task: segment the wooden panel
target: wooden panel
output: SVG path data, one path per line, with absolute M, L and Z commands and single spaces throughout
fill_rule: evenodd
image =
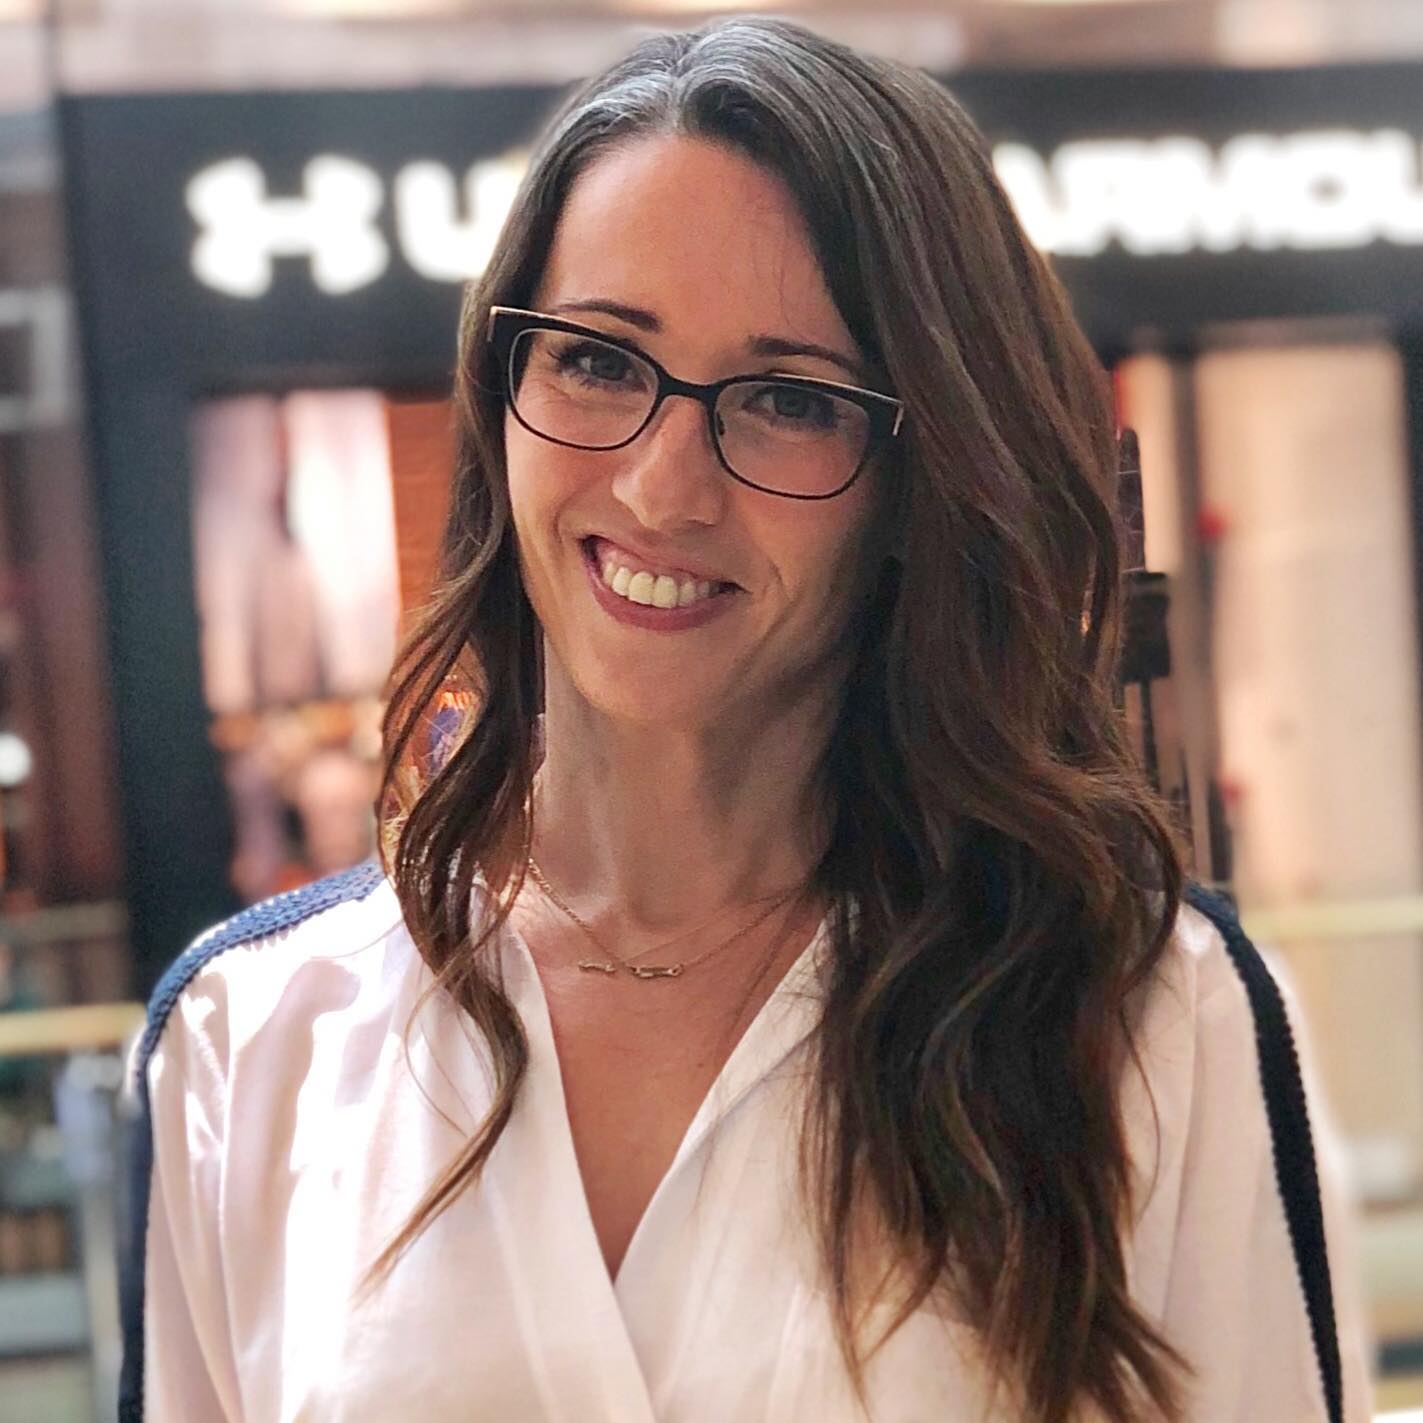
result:
M 31 430 L 0 439 L 0 615 L 7 623 L 0 652 L 7 680 L 0 718 L 29 745 L 34 767 L 25 784 L 8 795 L 17 828 L 24 817 L 15 863 L 3 867 L 6 909 L 19 913 L 36 902 L 63 903 L 112 897 L 120 889 L 121 875 L 113 747 L 102 640 L 102 614 L 83 464 L 77 437 L 70 430 Z
M 1235 783 L 1239 895 L 1245 909 L 1413 895 L 1423 889 L 1423 751 L 1402 371 L 1396 349 L 1381 343 L 1216 350 L 1197 365 L 1204 497 L 1227 531 L 1218 546 L 1213 623 L 1224 771 Z M 1280 940 L 1295 976 L 1329 1098 L 1350 1141 L 1360 1187 L 1377 1199 L 1423 1193 L 1423 939 L 1414 931 Z
M 19 469 L 27 547 L 21 551 L 27 582 L 26 620 L 38 664 L 34 703 L 37 769 L 44 768 L 43 796 L 49 801 L 47 844 L 36 847 L 35 885 L 46 903 L 110 899 L 123 884 L 115 765 L 116 751 L 107 673 L 103 599 L 98 576 L 97 537 L 81 438 L 77 430 L 61 428 L 30 432 Z
M 449 400 L 394 402 L 387 404 L 402 621 L 407 622 L 412 611 L 425 602 L 434 576 L 448 503 L 454 463 L 454 446 Z

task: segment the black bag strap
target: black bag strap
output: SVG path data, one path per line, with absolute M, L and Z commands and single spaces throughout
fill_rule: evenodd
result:
M 1234 906 L 1223 896 L 1194 883 L 1186 887 L 1184 901 L 1211 920 L 1222 935 L 1231 960 L 1246 989 L 1254 1020 L 1260 1073 L 1272 1143 L 1276 1180 L 1284 1208 L 1298 1276 L 1303 1292 L 1323 1389 L 1329 1423 L 1343 1423 L 1341 1362 L 1316 1163 L 1297 1050 L 1279 987 L 1242 927 Z

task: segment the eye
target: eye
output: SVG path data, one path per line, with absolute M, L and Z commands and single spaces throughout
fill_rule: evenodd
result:
M 775 423 L 798 427 L 829 430 L 835 427 L 840 418 L 837 400 L 821 392 L 798 386 L 770 383 L 749 389 L 743 407 L 746 411 Z
M 573 341 L 556 353 L 556 363 L 560 372 L 582 379 L 591 384 L 618 385 L 635 381 L 638 374 L 637 365 L 628 354 L 616 348 L 592 341 Z

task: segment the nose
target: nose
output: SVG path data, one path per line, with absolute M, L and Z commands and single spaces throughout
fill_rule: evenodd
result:
M 695 525 L 713 525 L 721 519 L 729 492 L 727 479 L 712 443 L 705 408 L 695 400 L 669 395 L 647 428 L 630 445 L 615 453 L 621 462 L 612 484 L 613 494 L 647 529 L 671 533 Z

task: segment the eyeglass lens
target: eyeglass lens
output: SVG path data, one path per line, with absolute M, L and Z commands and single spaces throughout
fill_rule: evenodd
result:
M 767 379 L 746 378 L 723 388 L 716 403 L 716 436 L 724 462 L 743 480 L 773 492 L 814 495 L 835 492 L 851 479 L 864 456 L 869 438 L 869 418 L 862 406 L 828 392 Z M 646 362 L 622 348 L 577 334 L 532 328 L 519 334 L 510 355 L 510 387 L 516 413 L 533 431 L 548 438 L 587 449 L 608 449 L 625 443 L 643 427 L 657 397 L 657 372 Z

